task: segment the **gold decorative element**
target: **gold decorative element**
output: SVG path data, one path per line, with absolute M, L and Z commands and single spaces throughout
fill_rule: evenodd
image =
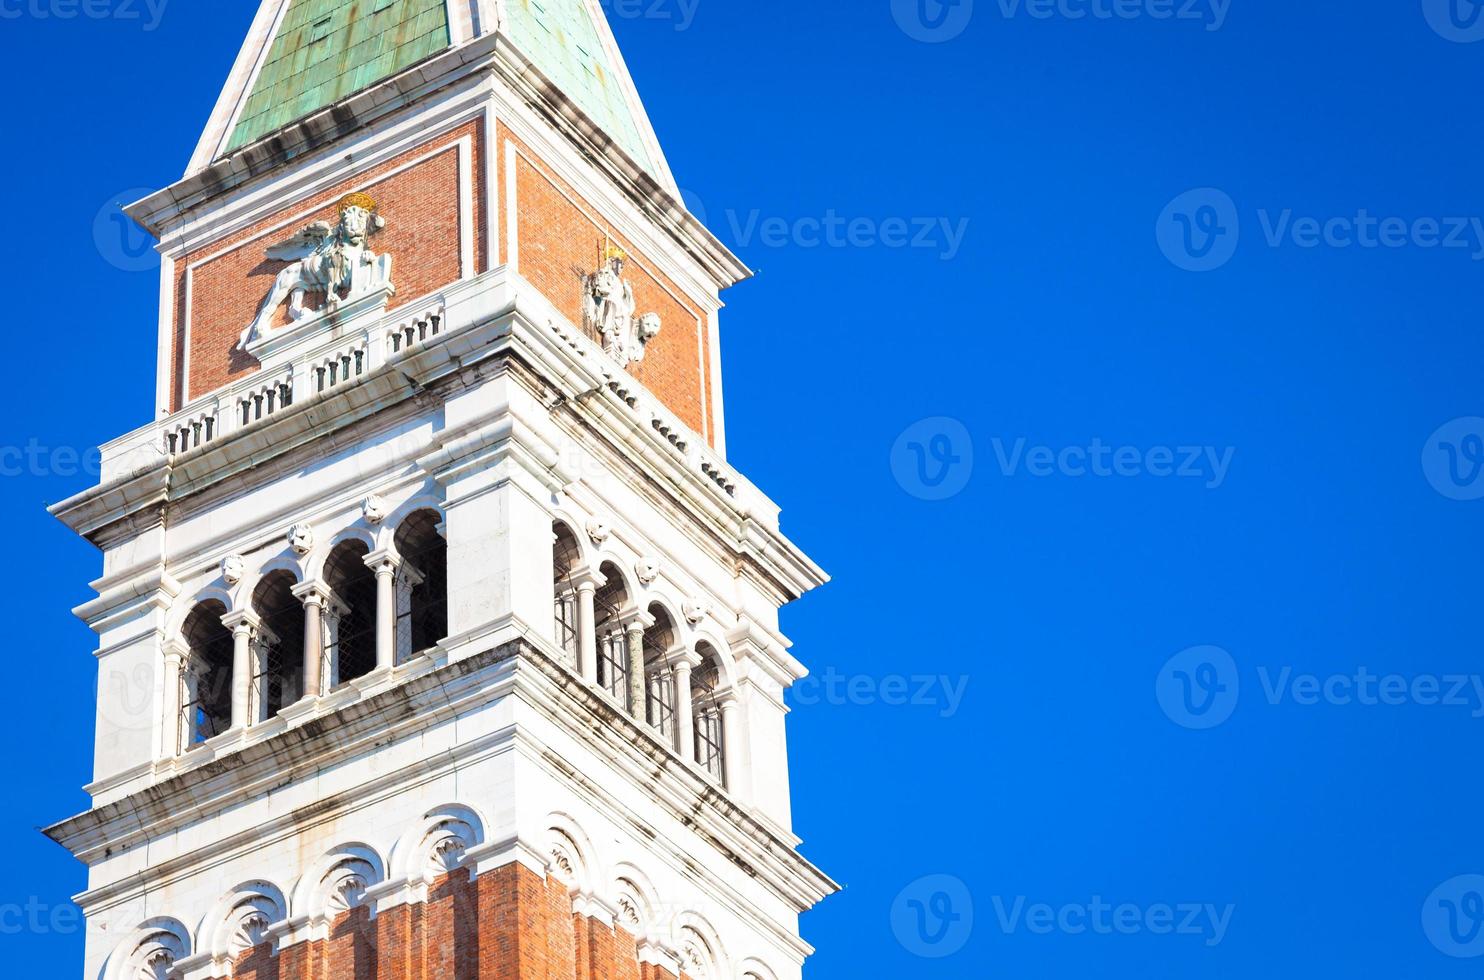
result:
M 376 201 L 367 194 L 357 192 L 346 195 L 339 201 L 339 211 L 342 214 L 353 206 L 374 214 L 378 206 Z

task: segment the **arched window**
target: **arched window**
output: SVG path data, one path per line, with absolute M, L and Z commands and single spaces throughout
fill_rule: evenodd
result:
M 720 660 L 715 650 L 703 642 L 697 648 L 697 652 L 702 658 L 702 662 L 692 673 L 692 700 L 694 717 L 696 761 L 720 783 L 725 784 L 725 755 L 726 749 L 720 700 L 717 693 L 721 683 Z
M 396 579 L 397 619 L 397 662 L 402 664 L 437 645 L 447 636 L 447 544 L 440 531 L 442 519 L 438 512 L 428 509 L 415 512 L 406 518 L 398 528 L 394 541 L 395 547 L 402 560 Z
M 580 549 L 575 535 L 568 526 L 556 521 L 553 526 L 554 544 L 554 638 L 568 665 L 574 669 L 578 666 L 580 647 L 578 605 L 577 591 L 573 579 L 573 570 L 580 562 Z
M 370 550 L 362 541 L 350 540 L 341 543 L 330 553 L 323 576 L 335 599 L 325 609 L 325 674 L 331 687 L 358 678 L 372 671 L 376 665 L 376 646 L 375 625 L 377 594 L 375 575 L 364 561 Z
M 227 610 L 222 602 L 211 600 L 199 604 L 185 621 L 181 636 L 190 651 L 181 673 L 180 703 L 182 707 L 179 751 L 184 751 L 228 730 L 231 724 L 233 637 L 221 621 Z
M 252 699 L 249 716 L 254 721 L 267 721 L 285 707 L 298 701 L 304 692 L 303 659 L 304 637 L 304 607 L 291 590 L 297 583 L 294 575 L 285 569 L 269 573 L 254 590 L 252 605 L 261 621 L 252 653 L 251 663 L 253 680 L 250 691 Z
M 613 563 L 606 563 L 600 567 L 600 573 L 607 578 L 604 586 L 595 594 L 595 609 L 598 677 L 599 685 L 624 706 L 628 704 L 626 642 L 621 619 L 630 602 L 622 574 Z
M 678 736 L 674 674 L 668 657 L 676 641 L 676 631 L 668 613 L 663 606 L 656 604 L 648 609 L 656 622 L 645 631 L 643 644 L 644 652 L 646 702 L 644 716 L 646 722 L 673 746 L 677 745 Z

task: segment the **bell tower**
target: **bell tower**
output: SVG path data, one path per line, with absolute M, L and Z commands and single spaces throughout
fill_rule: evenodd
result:
M 100 484 L 52 509 L 104 554 L 96 598 L 76 611 L 100 636 L 92 808 L 46 831 L 88 866 L 86 978 L 108 980 L 485 980 L 499 976 L 553 980 L 792 980 L 809 956 L 797 920 L 836 886 L 800 855 L 791 824 L 783 692 L 806 673 L 779 628 L 779 608 L 827 578 L 779 529 L 779 508 L 727 463 L 719 340 L 721 291 L 751 274 L 685 208 L 597 0 L 264 0 L 183 179 L 127 209 L 161 244 L 156 419 L 103 447 Z

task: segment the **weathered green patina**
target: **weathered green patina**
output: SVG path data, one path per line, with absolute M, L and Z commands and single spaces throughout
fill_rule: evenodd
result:
M 229 147 L 234 150 L 392 75 L 448 47 L 450 36 L 445 0 L 292 0 L 234 131 Z
M 640 131 L 621 84 L 606 56 L 598 29 L 584 0 L 506 0 L 507 29 L 515 45 L 588 116 L 641 165 L 652 170 L 652 162 L 640 136 Z
M 234 131 L 228 149 L 235 150 L 392 75 L 450 46 L 450 36 L 446 0 L 292 0 Z M 647 170 L 653 166 L 632 107 L 606 53 L 600 27 L 585 0 L 505 0 L 506 28 L 513 43 L 602 129 Z

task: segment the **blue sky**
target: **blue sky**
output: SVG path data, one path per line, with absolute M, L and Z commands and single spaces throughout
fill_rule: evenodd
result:
M 785 628 L 816 677 L 795 694 L 789 730 L 797 825 L 808 855 L 847 887 L 804 921 L 813 977 L 1461 977 L 1478 971 L 1484 866 L 1480 609 L 1484 477 L 1484 217 L 1477 96 L 1484 22 L 1470 0 L 1278 3 L 1273 0 L 978 0 L 947 9 L 911 0 L 721 3 L 714 0 L 614 0 L 611 17 L 687 200 L 760 275 L 730 292 L 723 330 L 731 460 L 784 506 L 785 528 L 836 580 L 785 612 Z M 149 419 L 158 284 L 99 213 L 113 200 L 179 176 L 252 15 L 250 2 L 93 4 L 114 16 L 59 19 L 67 0 L 0 0 L 0 132 L 6 133 L 10 353 L 27 362 L 5 384 L 0 489 L 14 558 L 0 612 L 15 632 L 0 713 L 10 737 L 12 790 L 0 822 L 13 864 L 0 881 L 0 945 L 13 972 L 81 961 L 65 898 L 85 887 L 83 869 L 33 829 L 82 808 L 91 755 L 92 636 L 69 615 L 101 568 L 96 554 L 42 510 L 88 483 L 72 456 Z

